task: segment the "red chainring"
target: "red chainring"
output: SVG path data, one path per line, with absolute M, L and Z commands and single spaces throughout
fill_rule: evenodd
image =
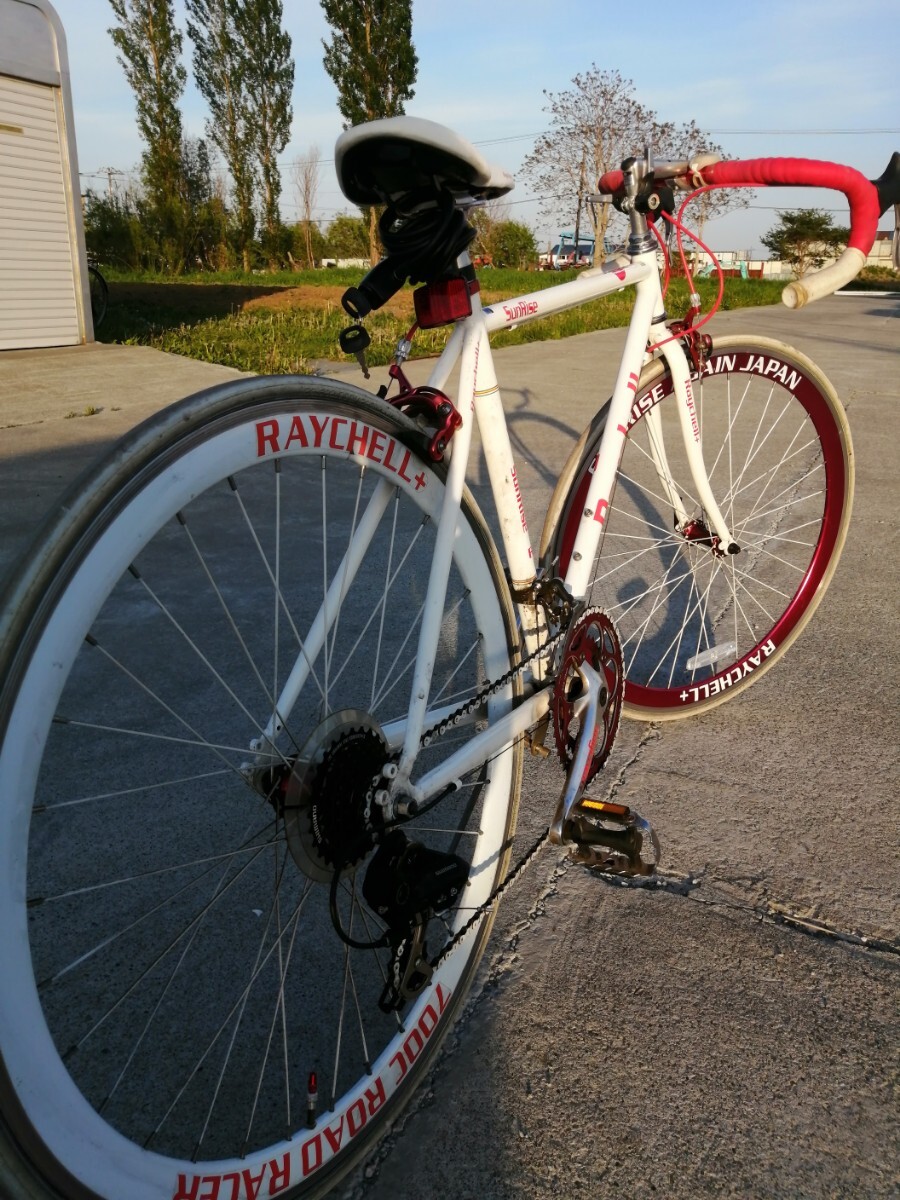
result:
M 624 687 L 624 666 L 620 641 L 613 620 L 602 609 L 592 608 L 583 613 L 570 629 L 563 649 L 551 704 L 554 733 L 558 755 L 567 771 L 573 762 L 581 729 L 574 710 L 575 703 L 583 688 L 579 668 L 585 662 L 603 677 L 607 696 L 600 708 L 600 717 L 594 732 L 594 744 L 581 784 L 585 787 L 603 766 L 610 754 L 618 728 Z

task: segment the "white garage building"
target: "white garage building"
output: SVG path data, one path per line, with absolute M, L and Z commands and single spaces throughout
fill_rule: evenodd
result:
M 0 0 L 0 350 L 79 344 L 93 339 L 72 103 L 64 34 L 58 17 L 48 0 Z

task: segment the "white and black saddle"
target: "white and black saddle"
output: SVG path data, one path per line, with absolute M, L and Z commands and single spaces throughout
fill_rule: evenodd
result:
M 335 163 L 340 187 L 346 198 L 357 205 L 388 204 L 414 191 L 431 189 L 449 191 L 457 201 L 469 199 L 479 201 L 494 199 L 509 192 L 514 187 L 514 178 L 504 169 L 488 162 L 472 144 L 449 128 L 429 120 L 408 116 L 402 116 L 369 122 L 345 131 L 336 142 Z

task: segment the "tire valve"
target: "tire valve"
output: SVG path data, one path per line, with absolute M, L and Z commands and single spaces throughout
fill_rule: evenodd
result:
M 315 1072 L 311 1072 L 308 1079 L 307 1096 L 307 1113 L 306 1122 L 307 1128 L 311 1129 L 315 1128 L 316 1120 L 317 1100 L 318 1096 L 317 1089 L 317 1077 Z

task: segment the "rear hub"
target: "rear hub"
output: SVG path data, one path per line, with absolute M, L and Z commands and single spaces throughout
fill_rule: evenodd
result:
M 367 713 L 347 708 L 333 713 L 313 733 L 293 765 L 284 796 L 283 809 L 288 846 L 297 865 L 309 878 L 319 882 L 330 883 L 336 872 L 346 873 L 360 864 L 375 846 L 381 824 L 380 810 L 373 800 L 376 783 L 390 755 L 385 737 L 377 723 Z

